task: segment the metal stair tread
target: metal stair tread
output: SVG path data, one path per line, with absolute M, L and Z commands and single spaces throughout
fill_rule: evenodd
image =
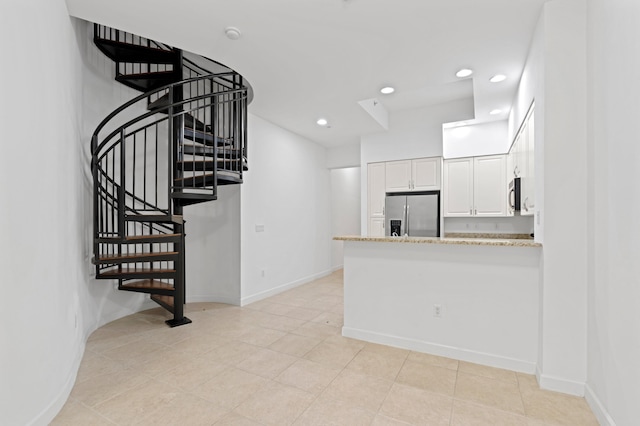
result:
M 132 244 L 155 243 L 163 244 L 164 243 L 172 243 L 178 241 L 182 234 L 153 234 L 149 235 L 144 235 L 128 236 L 124 238 L 118 237 L 100 237 L 95 240 L 100 243 L 113 244 Z
M 129 214 L 125 216 L 125 221 L 153 222 L 164 223 L 173 223 L 180 224 L 184 222 L 183 215 L 172 215 L 138 214 Z
M 176 252 L 161 252 L 142 253 L 124 254 L 118 255 L 114 255 L 106 256 L 98 258 L 98 262 L 103 263 L 107 263 L 119 261 L 125 261 L 129 260 L 132 262 L 138 262 L 143 261 L 139 259 L 152 259 L 151 260 L 156 257 L 169 257 L 176 256 L 180 253 Z
M 150 76 L 157 78 L 164 78 L 168 76 L 173 76 L 175 71 L 153 71 L 151 72 L 141 73 L 119 74 L 115 78 L 146 78 Z
M 219 136 L 215 136 L 211 133 L 209 129 L 207 130 L 194 129 L 185 125 L 184 130 L 184 134 L 185 138 L 194 142 L 202 144 L 208 146 L 213 146 L 215 140 L 215 144 L 219 147 L 227 147 L 232 146 L 233 142 L 232 140 L 223 138 Z
M 168 295 L 151 294 L 150 297 L 153 301 L 157 303 L 162 307 L 173 313 L 174 309 L 174 297 L 169 295 Z
M 214 171 L 214 163 L 218 169 L 220 169 L 219 165 L 227 163 L 236 163 L 241 160 L 238 158 L 231 159 L 219 158 L 214 159 L 198 160 L 195 159 L 191 160 L 183 160 L 178 162 L 178 168 L 183 171 Z
M 133 63 L 144 63 L 151 62 L 161 64 L 172 64 L 175 60 L 175 52 L 172 50 L 166 50 L 157 47 L 138 45 L 121 41 L 105 39 L 97 36 L 95 39 L 96 44 L 99 48 L 106 56 L 115 61 Z
M 177 271 L 174 269 L 165 269 L 143 268 L 134 267 L 126 266 L 121 267 L 123 268 L 118 268 L 101 272 L 100 275 L 103 276 L 116 276 L 128 274 L 172 274 Z
M 144 240 L 155 240 L 172 239 L 177 238 L 181 236 L 181 234 L 173 233 L 175 234 L 163 234 L 143 235 L 127 236 L 124 240 L 134 242 Z
M 166 291 L 174 291 L 174 285 L 153 279 L 149 279 L 147 280 L 142 280 L 122 283 L 121 287 L 125 289 L 153 290 Z

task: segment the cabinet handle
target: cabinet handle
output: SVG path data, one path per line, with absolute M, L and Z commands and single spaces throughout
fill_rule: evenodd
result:
M 408 188 L 411 189 L 411 180 L 409 180 L 408 183 Z
M 473 211 L 474 210 L 470 209 L 470 215 L 473 215 Z
M 383 204 L 382 209 L 382 214 L 384 217 L 385 213 L 385 207 Z

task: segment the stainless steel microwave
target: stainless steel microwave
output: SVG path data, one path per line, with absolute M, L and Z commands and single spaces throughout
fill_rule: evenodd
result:
M 510 213 L 520 212 L 521 208 L 521 193 L 522 183 L 521 178 L 517 177 L 509 182 L 509 205 Z

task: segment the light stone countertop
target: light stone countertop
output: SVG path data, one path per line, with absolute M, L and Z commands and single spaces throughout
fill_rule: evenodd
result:
M 437 237 L 378 237 L 356 236 L 336 236 L 332 240 L 341 241 L 374 242 L 380 242 L 424 244 L 442 244 L 465 245 L 492 246 L 532 247 L 542 247 L 542 244 L 536 242 L 530 239 L 510 239 L 488 238 L 459 238 Z

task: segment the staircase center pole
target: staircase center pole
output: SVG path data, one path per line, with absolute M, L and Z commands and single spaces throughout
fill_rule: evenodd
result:
M 175 233 L 180 234 L 180 240 L 177 244 L 179 254 L 177 259 L 174 263 L 176 271 L 176 277 L 174 281 L 174 318 L 165 322 L 172 327 L 190 323 L 192 321 L 184 316 L 185 292 L 185 242 L 184 221 L 182 220 L 174 224 Z M 173 113 L 172 122 L 171 148 L 172 152 L 171 177 L 170 182 L 175 182 L 175 178 L 182 178 L 182 172 L 178 166 L 182 156 L 182 143 L 184 132 L 184 114 L 179 113 L 183 111 L 182 105 L 178 105 L 183 99 L 183 94 L 184 88 L 180 85 L 176 85 L 170 93 L 172 97 L 171 102 L 175 105 L 172 109 Z M 182 70 L 183 54 L 181 49 L 174 49 L 175 54 L 175 61 L 173 65 L 173 69 L 175 76 L 173 81 L 177 82 L 182 80 Z M 171 197 L 173 215 L 183 216 L 183 207 L 178 198 Z M 174 192 L 171 188 L 169 192 Z

